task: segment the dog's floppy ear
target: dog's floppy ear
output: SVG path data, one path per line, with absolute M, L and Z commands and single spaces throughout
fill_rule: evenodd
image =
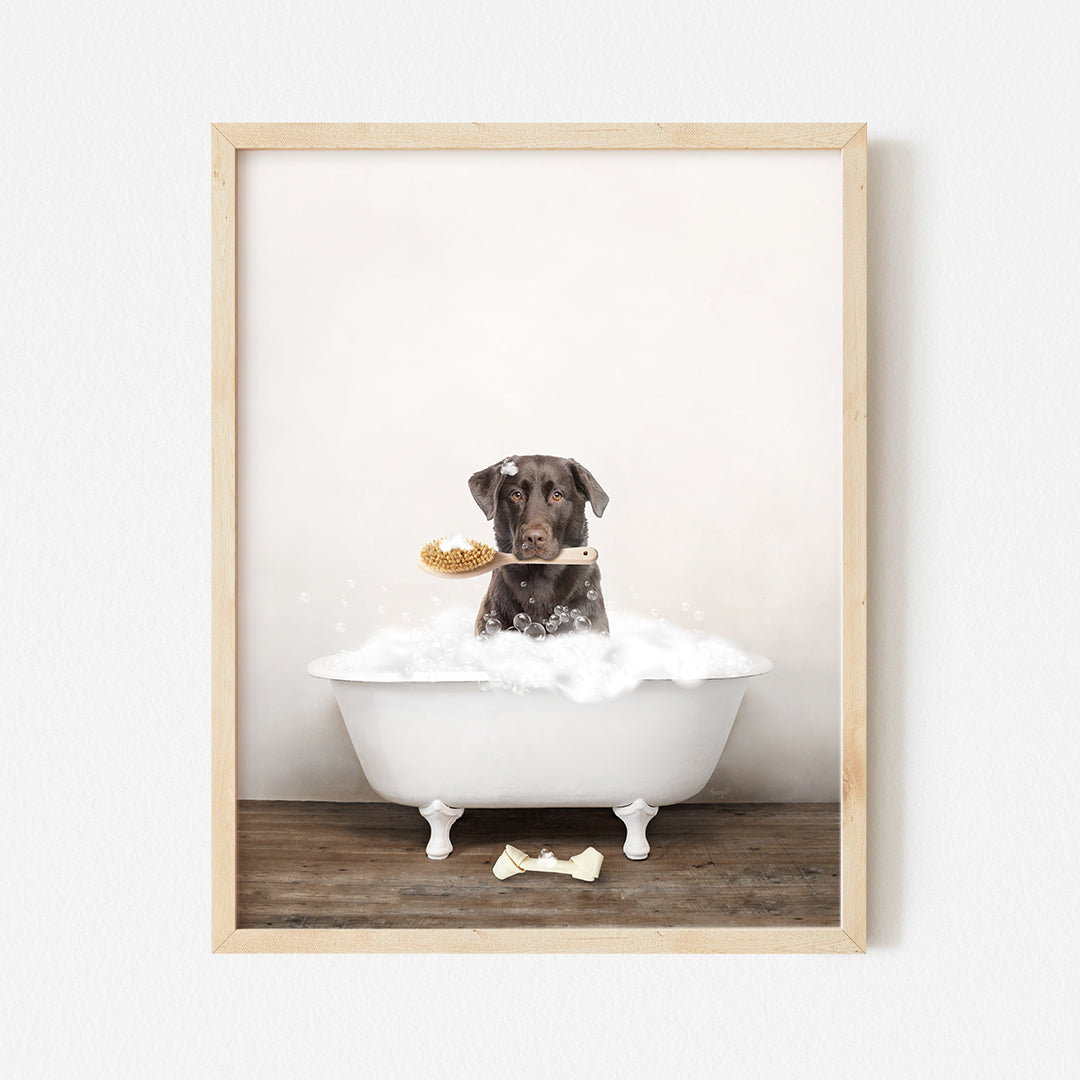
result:
M 590 502 L 597 517 L 602 517 L 609 501 L 609 497 L 600 486 L 593 476 L 590 471 L 572 459 L 568 459 L 569 467 L 577 486 Z
M 469 478 L 469 488 L 475 500 L 485 514 L 487 519 L 491 520 L 494 516 L 499 489 L 505 474 L 501 471 L 505 462 L 500 462 L 475 473 Z

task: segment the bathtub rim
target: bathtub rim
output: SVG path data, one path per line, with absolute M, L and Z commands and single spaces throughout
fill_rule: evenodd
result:
M 416 672 L 409 675 L 401 675 L 395 672 L 363 671 L 351 671 L 337 667 L 341 653 L 320 657 L 310 662 L 305 669 L 308 675 L 333 681 L 375 684 L 423 684 L 488 682 L 492 679 L 486 671 L 462 670 L 431 672 Z M 774 669 L 773 661 L 759 654 L 746 653 L 752 663 L 749 671 L 726 674 L 712 674 L 686 681 L 688 689 L 705 682 L 749 678 L 769 673 Z M 640 682 L 681 682 L 667 675 L 649 675 L 641 677 Z M 553 687 L 538 686 L 530 689 L 538 690 L 557 689 Z

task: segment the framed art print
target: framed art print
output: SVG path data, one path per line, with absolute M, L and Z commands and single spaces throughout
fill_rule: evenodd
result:
M 866 950 L 866 127 L 860 124 L 219 124 L 212 126 L 213 602 L 213 947 L 214 951 L 643 952 L 857 952 Z

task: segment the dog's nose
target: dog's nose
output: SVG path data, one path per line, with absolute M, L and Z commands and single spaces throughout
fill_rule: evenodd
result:
M 543 530 L 538 528 L 534 528 L 526 531 L 523 536 L 523 540 L 526 545 L 530 545 L 534 547 L 539 547 L 547 541 L 549 535 Z

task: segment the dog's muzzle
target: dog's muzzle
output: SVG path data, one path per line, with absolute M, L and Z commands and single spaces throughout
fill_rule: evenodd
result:
M 553 559 L 558 553 L 561 547 L 553 542 L 553 538 L 548 531 L 538 528 L 528 528 L 520 536 L 518 546 L 518 558 L 529 558 L 538 557 L 542 559 Z

